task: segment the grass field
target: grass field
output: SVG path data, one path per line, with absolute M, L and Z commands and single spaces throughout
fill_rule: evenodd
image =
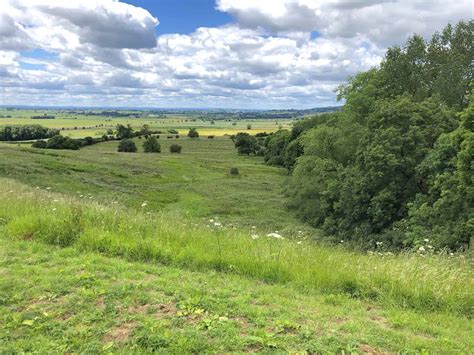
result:
M 101 116 L 102 115 L 75 115 L 64 111 L 46 110 L 8 110 L 0 108 L 0 126 L 5 125 L 24 125 L 39 124 L 49 128 L 59 129 L 63 135 L 70 136 L 76 138 L 90 136 L 94 137 L 104 135 L 108 129 L 114 129 L 119 124 L 125 125 L 130 124 L 134 129 L 138 130 L 145 124 L 149 125 L 150 129 L 166 131 L 169 129 L 176 129 L 180 134 L 185 136 L 191 127 L 197 128 L 200 134 L 203 136 L 213 135 L 218 136 L 230 135 L 243 131 L 253 134 L 264 132 L 273 132 L 281 128 L 290 128 L 292 120 L 270 120 L 266 119 L 244 120 L 218 120 L 214 121 L 197 118 L 196 115 L 172 114 L 168 114 L 164 117 L 147 116 L 147 117 L 132 118 L 126 117 L 122 118 Z M 54 115 L 56 119 L 31 119 L 32 116 L 41 116 L 45 114 Z M 250 123 L 251 129 L 246 128 Z
M 238 156 L 229 137 L 212 139 L 160 139 L 162 154 L 143 154 L 138 140 L 139 153 L 117 153 L 117 141 L 101 143 L 74 151 L 41 150 L 15 144 L 0 144 L 0 352 L 122 352 L 167 351 L 174 352 L 237 351 L 384 352 L 388 351 L 468 353 L 473 349 L 474 268 L 471 255 L 421 255 L 409 252 L 395 255 L 381 251 L 369 255 L 323 244 L 318 238 L 318 232 L 299 222 L 285 207 L 285 198 L 282 193 L 287 177 L 285 170 L 264 165 L 261 157 Z M 182 154 L 169 154 L 168 145 L 177 142 L 183 146 Z M 229 167 L 239 167 L 240 177 L 230 177 Z

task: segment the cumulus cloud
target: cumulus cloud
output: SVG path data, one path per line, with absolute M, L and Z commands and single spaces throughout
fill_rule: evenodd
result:
M 217 0 L 215 7 L 234 16 L 235 22 L 216 28 L 202 27 L 190 34 L 168 34 L 156 37 L 155 28 L 159 23 L 157 18 L 144 9 L 114 0 L 70 0 L 66 1 L 36 0 L 6 0 L 0 9 L 0 104 L 96 105 L 206 107 L 315 107 L 335 104 L 334 89 L 349 76 L 378 65 L 387 46 L 405 41 L 406 37 L 414 32 L 428 35 L 450 21 L 455 22 L 469 14 L 468 1 L 432 1 L 428 7 L 426 1 L 390 0 L 340 0 L 326 1 L 304 0 Z M 40 49 L 42 55 L 30 56 L 28 51 Z
M 333 0 L 329 1 L 309 0 L 217 0 L 217 8 L 234 16 L 241 26 L 249 28 L 259 28 L 278 33 L 301 31 L 306 32 L 316 31 L 329 37 L 362 38 L 383 46 L 398 44 L 414 32 L 428 37 L 434 30 L 441 28 L 449 22 L 472 18 L 473 12 L 473 4 L 471 0 L 434 0 L 430 1 L 418 0 Z

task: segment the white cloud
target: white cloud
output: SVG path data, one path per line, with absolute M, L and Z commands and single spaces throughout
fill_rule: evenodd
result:
M 189 34 L 167 34 L 156 38 L 154 30 L 159 21 L 144 9 L 112 0 L 72 0 L 57 2 L 49 0 L 7 0 L 0 12 L 0 104 L 38 104 L 206 107 L 312 107 L 335 104 L 334 88 L 349 76 L 379 64 L 387 45 L 403 42 L 412 31 L 427 35 L 444 26 L 448 21 L 455 22 L 470 13 L 466 2 L 432 1 L 429 6 L 420 1 L 345 0 L 331 1 L 295 0 L 218 0 L 217 7 L 235 16 L 235 23 L 216 28 L 200 28 Z M 22 51 L 40 49 L 49 54 L 31 59 Z M 315 38 L 311 37 L 312 30 L 321 34 Z

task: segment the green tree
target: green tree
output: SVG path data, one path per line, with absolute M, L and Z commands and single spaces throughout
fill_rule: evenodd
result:
M 255 137 L 251 136 L 247 133 L 245 133 L 239 132 L 234 138 L 234 145 L 238 152 L 238 154 L 246 154 L 248 155 L 253 154 L 257 154 L 259 147 L 257 140 Z
M 155 137 L 151 136 L 152 137 L 149 137 L 144 141 L 143 146 L 144 152 L 149 153 L 153 152 L 156 153 L 160 153 L 161 151 L 161 146 L 158 141 Z
M 120 141 L 118 148 L 118 152 L 137 152 L 137 148 L 134 142 L 130 139 L 124 139 Z
M 129 125 L 125 126 L 121 124 L 118 124 L 116 128 L 116 135 L 117 139 L 125 139 L 132 138 L 133 136 L 133 130 L 131 126 Z
M 199 134 L 197 130 L 195 129 L 197 128 L 191 128 L 188 133 L 187 136 L 190 138 L 198 138 L 199 136 Z

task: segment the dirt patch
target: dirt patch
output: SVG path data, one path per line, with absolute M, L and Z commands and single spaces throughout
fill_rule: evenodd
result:
M 103 338 L 103 342 L 106 343 L 113 342 L 118 343 L 122 343 L 126 342 L 129 338 L 131 333 L 135 327 L 136 326 L 136 322 L 130 321 L 123 323 L 113 329 Z
M 331 319 L 331 322 L 335 324 L 342 324 L 348 321 L 349 319 L 346 317 L 339 317 Z
M 171 315 L 175 315 L 177 312 L 176 306 L 172 303 L 161 303 L 159 304 L 146 304 L 129 308 L 129 312 L 132 314 L 152 314 L 155 318 L 160 319 Z
M 376 350 L 370 346 L 366 344 L 362 344 L 358 346 L 359 351 L 364 354 L 376 355 L 383 354 L 383 353 Z

